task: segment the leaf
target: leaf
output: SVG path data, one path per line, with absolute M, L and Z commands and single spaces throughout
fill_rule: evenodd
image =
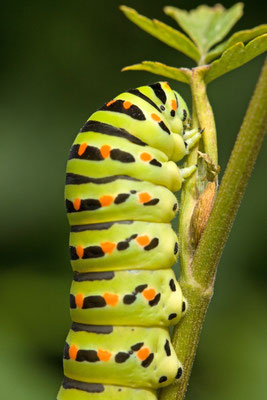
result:
M 141 28 L 166 44 L 170 46 L 183 53 L 197 62 L 200 57 L 199 51 L 195 45 L 187 36 L 173 28 L 157 20 L 152 20 L 142 15 L 138 14 L 138 12 L 133 9 L 126 6 L 120 6 L 120 8 L 126 16 L 130 20 Z
M 122 71 L 137 70 L 141 70 L 150 72 L 154 74 L 161 75 L 181 82 L 188 83 L 190 82 L 190 70 L 184 69 L 179 69 L 174 67 L 168 66 L 159 62 L 145 61 L 142 62 L 142 63 L 129 66 L 123 68 Z
M 205 82 L 208 83 L 230 71 L 237 68 L 246 63 L 257 56 L 263 53 L 267 50 L 267 34 L 265 34 L 260 36 L 249 42 L 246 46 L 241 42 L 236 43 L 236 44 L 225 51 L 219 59 L 210 64 L 210 67 L 207 71 L 205 78 Z
M 235 44 L 239 42 L 247 43 L 249 41 L 255 38 L 260 35 L 267 33 L 267 24 L 263 24 L 251 29 L 243 30 L 235 33 L 226 41 L 222 43 L 215 47 L 212 51 L 208 53 L 207 57 L 205 58 L 205 62 L 208 63 L 219 56 L 227 49 L 231 47 Z
M 237 3 L 226 11 L 222 5 L 218 4 L 213 7 L 210 7 L 205 5 L 201 5 L 195 9 L 188 12 L 188 11 L 168 6 L 164 8 L 164 12 L 176 20 L 176 21 L 182 28 L 194 41 L 202 54 L 206 54 L 209 49 L 224 38 L 233 26 L 243 14 L 243 3 Z

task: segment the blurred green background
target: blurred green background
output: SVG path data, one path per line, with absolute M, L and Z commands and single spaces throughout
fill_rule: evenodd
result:
M 91 113 L 106 101 L 127 88 L 157 81 L 158 77 L 142 72 L 120 73 L 122 67 L 145 59 L 161 61 L 174 66 L 192 66 L 190 60 L 140 30 L 127 20 L 118 9 L 119 1 L 98 0 L 54 1 L 11 1 L 2 4 L 1 23 L 1 119 L 1 260 L 0 298 L 1 316 L 0 343 L 0 398 L 14 400 L 45 400 L 55 398 L 62 378 L 62 353 L 65 337 L 69 328 L 68 294 L 72 276 L 68 255 L 68 229 L 63 198 L 66 162 L 70 146 L 76 134 Z M 193 371 L 187 399 L 210 400 L 261 399 L 267 396 L 266 369 L 267 365 L 266 262 L 266 204 L 267 200 L 266 169 L 266 142 L 258 160 L 221 261 L 216 283 L 215 292 L 205 323 Z M 265 56 L 261 56 L 248 64 L 224 76 L 209 86 L 209 96 L 214 109 L 218 131 L 220 166 L 224 169 Z M 127 0 L 126 4 L 151 17 L 155 17 L 175 26 L 174 22 L 162 13 L 162 7 L 166 4 L 188 9 L 198 6 L 200 1 Z M 246 29 L 265 22 L 266 5 L 252 1 L 245 1 L 245 14 L 235 29 Z M 190 94 L 187 85 L 169 81 L 190 103 Z M 224 6 L 228 9 L 234 2 L 224 1 Z M 208 1 L 209 6 L 216 3 Z

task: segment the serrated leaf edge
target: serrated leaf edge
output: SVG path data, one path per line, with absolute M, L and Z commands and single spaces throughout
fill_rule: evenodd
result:
M 227 70 L 226 72 L 214 77 L 210 81 L 208 77 L 211 72 L 213 67 L 217 65 L 226 57 L 227 57 L 228 53 L 233 51 L 235 47 L 237 51 L 240 47 L 240 50 L 242 47 L 243 51 L 244 51 L 254 44 L 254 42 L 264 37 L 266 38 L 266 43 L 267 41 L 267 34 L 263 34 L 263 35 L 258 36 L 252 40 L 247 43 L 246 45 L 242 42 L 238 42 L 224 51 L 219 59 L 217 59 L 210 64 L 205 75 L 205 83 L 209 83 L 221 76 L 235 69 L 236 69 L 250 61 L 254 58 L 263 53 L 264 52 L 255 55 L 255 56 L 237 66 Z
M 239 31 L 234 33 L 230 38 L 216 46 L 213 50 L 210 51 L 205 59 L 205 60 L 208 64 L 209 62 L 214 60 L 217 56 L 219 56 L 225 51 L 239 42 L 248 43 L 253 40 L 257 38 L 258 36 L 262 36 L 263 34 L 267 33 L 267 24 L 262 24 L 253 28 Z M 260 28 L 264 29 L 262 28 L 266 27 L 266 32 L 262 32 L 255 36 L 245 41 L 239 40 L 238 41 L 238 37 L 242 34 L 248 34 L 249 32 L 253 33 L 253 31 L 257 31 Z
M 137 25 L 141 29 L 142 29 L 152 36 L 157 38 L 157 39 L 181 52 L 192 59 L 197 62 L 200 58 L 200 54 L 199 50 L 192 40 L 183 33 L 159 20 L 155 19 L 151 19 L 139 13 L 134 9 L 123 5 L 119 7 L 119 8 L 129 20 Z M 146 29 L 138 24 L 129 17 L 131 13 L 136 17 L 137 17 L 141 20 L 146 20 L 146 22 L 152 23 L 156 29 L 166 30 L 167 34 L 171 34 L 176 35 L 186 44 L 186 48 L 182 48 L 182 46 L 179 46 L 179 41 L 177 41 L 177 45 L 175 46 L 162 39 L 156 35 L 150 32 Z
M 178 68 L 170 66 L 167 65 L 160 62 L 154 61 L 142 61 L 141 63 L 137 64 L 135 64 L 122 68 L 123 73 L 124 72 L 126 71 L 141 70 L 160 75 L 185 83 L 189 84 L 190 82 L 190 78 L 191 72 L 189 69 L 185 68 Z M 158 67 L 166 71 L 166 75 L 161 72 L 156 72 L 149 70 L 149 68 L 150 64 L 152 69 L 153 66 L 157 68 Z M 175 74 L 177 74 L 176 78 Z
M 228 33 L 240 18 L 242 17 L 244 4 L 242 2 L 238 2 L 227 9 L 220 4 L 216 4 L 215 6 L 211 7 L 204 4 L 200 5 L 194 9 L 189 10 L 189 11 L 175 7 L 171 6 L 164 6 L 163 10 L 165 14 L 173 18 L 176 22 L 188 35 L 193 41 L 199 50 L 202 56 L 201 59 L 203 59 L 206 51 L 216 44 L 216 42 L 210 45 L 210 47 L 204 51 L 200 45 L 198 39 L 188 28 L 188 24 L 181 23 L 174 15 L 176 9 L 183 15 L 190 18 L 192 17 L 192 15 L 202 10 L 207 10 L 211 14 L 213 10 L 220 10 L 222 15 L 224 13 L 228 13 L 235 8 L 239 8 L 239 13 L 232 22 L 230 27 L 226 33 L 220 38 L 222 39 L 217 40 L 217 43 L 221 41 Z M 173 10 L 173 12 L 168 13 L 167 9 L 168 10 Z

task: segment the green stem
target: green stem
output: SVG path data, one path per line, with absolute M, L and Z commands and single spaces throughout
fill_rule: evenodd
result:
M 217 265 L 248 181 L 262 143 L 267 126 L 267 63 L 265 63 L 242 125 L 219 190 L 212 212 L 193 259 L 190 282 L 186 280 L 186 275 L 182 276 L 180 283 L 184 294 L 187 299 L 189 306 L 188 312 L 179 325 L 174 328 L 173 343 L 178 357 L 183 364 L 183 375 L 177 382 L 163 389 L 160 395 L 160 400 L 184 400 L 198 342 L 204 319 L 212 294 Z
M 189 77 L 193 100 L 192 123 L 192 127 L 195 128 L 204 127 L 203 142 L 205 153 L 209 155 L 213 162 L 217 164 L 217 151 L 216 128 L 213 113 L 206 92 L 206 86 L 204 80 L 204 75 L 208 67 L 197 67 L 199 68 L 194 68 L 188 77 Z M 191 234 L 190 230 L 192 214 L 196 204 L 199 195 L 197 187 L 197 175 L 195 172 L 191 177 L 184 182 L 181 194 L 181 212 L 179 218 L 179 231 L 178 233 L 180 241 L 180 257 L 181 279 L 189 282 L 192 278 L 191 264 L 192 264 L 193 251 Z M 198 144 L 191 151 L 187 158 L 187 166 L 196 165 L 198 160 Z
M 192 267 L 193 269 L 194 277 L 205 289 L 209 289 L 213 284 L 218 263 L 246 187 L 258 154 L 267 128 L 267 62 L 265 62 L 254 93 L 250 103 L 234 147 L 224 175 L 221 184 L 212 212 L 195 254 Z
M 186 281 L 190 281 L 192 274 L 190 268 L 192 260 L 192 254 L 193 250 L 191 245 L 190 230 L 190 224 L 192 213 L 194 209 L 197 199 L 196 178 L 196 171 L 184 182 L 181 194 L 180 207 L 179 226 L 178 230 L 180 253 L 180 274 L 182 278 Z M 196 145 L 187 157 L 186 166 L 192 166 L 197 164 L 198 154 L 198 145 Z M 196 111 L 195 104 L 193 104 L 192 119 L 192 128 L 199 128 L 198 121 Z
M 196 106 L 197 117 L 199 122 L 199 126 L 203 129 L 204 127 L 203 138 L 204 150 L 206 154 L 208 154 L 214 164 L 217 165 L 218 161 L 217 146 L 217 142 L 216 129 L 214 117 L 212 109 L 208 99 L 206 89 L 206 85 L 204 81 L 204 76 L 207 71 L 208 66 L 200 66 L 202 67 L 197 67 L 192 70 L 192 74 L 191 85 L 192 95 L 194 99 Z

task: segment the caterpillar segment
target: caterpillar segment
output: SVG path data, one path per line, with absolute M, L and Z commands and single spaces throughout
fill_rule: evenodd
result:
M 95 224 L 72 226 L 70 234 L 70 253 L 71 263 L 74 271 L 82 272 L 93 271 L 129 269 L 153 269 L 170 268 L 176 261 L 178 249 L 178 240 L 176 235 L 169 223 L 153 223 L 142 221 L 117 221 Z
M 138 220 L 150 222 L 161 222 L 168 223 L 173 219 L 178 209 L 177 199 L 171 191 L 162 186 L 139 180 L 134 179 L 130 179 L 126 176 L 114 176 L 111 180 L 101 184 L 100 185 L 94 182 L 86 182 L 79 184 L 72 183 L 66 185 L 65 193 L 66 195 L 66 206 L 70 225 L 80 225 L 90 223 L 97 223 L 117 221 L 124 215 L 131 220 Z
M 64 377 L 64 379 L 57 398 L 59 400 L 86 400 L 90 399 L 95 400 L 108 400 L 106 399 L 115 400 L 117 399 L 122 400 L 157 400 L 156 391 L 147 389 L 133 388 L 122 386 L 108 385 L 92 383 L 86 383 L 74 380 Z
M 107 176 L 107 171 L 112 170 L 113 175 L 125 175 L 138 179 L 142 176 L 152 183 L 158 185 L 163 185 L 172 191 L 176 191 L 180 189 L 182 182 L 182 177 L 180 172 L 176 165 L 173 161 L 169 161 L 166 155 L 162 151 L 148 147 L 144 150 L 140 145 L 127 142 L 123 138 L 111 137 L 107 140 L 103 133 L 87 132 L 79 135 L 71 149 L 69 161 L 67 167 L 67 173 L 72 173 L 79 174 L 82 168 L 84 176 L 94 176 L 94 178 L 103 178 Z M 93 145 L 88 145 L 89 140 Z
M 154 326 L 165 327 L 177 323 L 186 309 L 186 304 L 183 298 L 180 286 L 177 284 L 174 273 L 170 268 L 166 270 L 135 270 L 94 272 L 79 274 L 75 274 L 70 293 L 70 301 L 71 319 L 75 322 L 97 325 L 101 321 L 108 325 L 139 326 Z M 176 306 L 180 304 L 180 309 Z
M 157 400 L 157 390 L 182 377 L 182 367 L 173 349 L 168 329 L 170 325 L 176 324 L 186 311 L 186 302 L 171 267 L 175 263 L 178 253 L 178 239 L 170 224 L 178 210 L 178 204 L 173 192 L 179 190 L 184 179 L 194 171 L 195 167 L 180 169 L 175 163 L 183 158 L 200 138 L 200 131 L 190 130 L 190 119 L 187 107 L 180 95 L 172 90 L 166 81 L 129 90 L 109 101 L 90 117 L 77 136 L 71 148 L 67 168 L 65 196 L 68 219 L 71 227 L 70 238 L 70 255 L 74 276 L 70 296 L 70 309 L 73 323 L 65 344 L 63 360 L 65 375 L 57 400 Z
M 72 327 L 66 340 L 64 355 L 64 364 L 65 374 L 72 379 L 83 382 L 89 382 L 119 385 L 130 387 L 142 387 L 151 389 L 159 387 L 163 382 L 166 386 L 167 381 L 172 382 L 177 374 L 177 367 L 181 367 L 171 346 L 169 334 L 166 328 L 155 327 L 151 328 L 147 327 L 108 326 L 102 325 L 103 326 L 88 325 L 73 323 Z

